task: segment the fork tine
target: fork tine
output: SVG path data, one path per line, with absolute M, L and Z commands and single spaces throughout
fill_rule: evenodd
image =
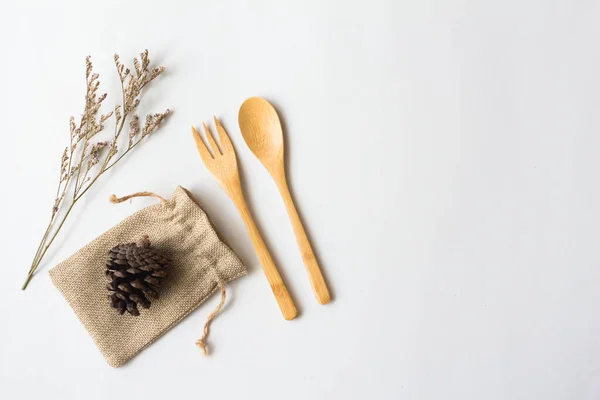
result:
M 204 122 L 202 122 L 204 128 L 207 139 L 212 152 L 215 156 L 216 159 L 217 154 L 223 154 L 215 141 L 213 136 L 210 130 Z
M 196 130 L 194 126 L 191 127 L 193 136 L 196 146 L 201 158 L 205 164 L 210 161 L 213 157 L 207 148 L 207 147 L 200 136 L 199 132 Z
M 227 133 L 220 123 L 216 116 L 213 116 L 214 121 L 218 134 L 220 145 L 221 145 L 222 153 L 229 152 L 233 150 L 233 147 L 231 142 Z

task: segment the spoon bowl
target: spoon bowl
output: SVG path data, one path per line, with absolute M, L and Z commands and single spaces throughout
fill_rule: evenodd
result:
M 238 119 L 243 138 L 250 149 L 263 164 L 267 161 L 271 164 L 278 157 L 283 155 L 283 134 L 278 114 L 272 105 L 264 99 L 259 97 L 252 97 L 243 102 L 239 110 Z M 265 167 L 269 168 L 266 164 Z

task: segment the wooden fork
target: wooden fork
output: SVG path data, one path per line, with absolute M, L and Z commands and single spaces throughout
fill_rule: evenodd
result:
M 206 167 L 233 202 L 237 209 L 243 221 L 264 273 L 285 319 L 290 321 L 297 316 L 297 310 L 285 285 L 271 257 L 247 207 L 241 187 L 235 151 L 227 133 L 215 116 L 214 120 L 220 143 L 220 148 L 216 143 L 212 134 L 204 122 L 202 122 L 207 141 L 206 146 L 195 127 L 191 127 L 196 146 L 202 160 Z

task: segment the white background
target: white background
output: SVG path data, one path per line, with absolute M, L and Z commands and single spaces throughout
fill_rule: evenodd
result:
M 600 212 L 600 2 L 590 0 L 438 1 L 381 0 L 359 1 L 165 1 L 27 2 L 14 0 L 0 4 L 0 110 L 2 196 L 0 306 L 0 396 L 4 399 L 219 398 L 242 399 L 598 399 L 600 395 Z M 194 345 L 216 296 L 124 367 L 110 368 L 47 275 L 50 268 L 123 218 L 155 201 L 146 198 L 111 206 L 106 197 L 148 189 L 168 197 L 179 183 L 193 191 L 221 234 L 249 267 L 249 275 L 231 285 L 229 305 L 211 328 L 212 357 L 204 358 Z M 97 184 L 75 210 L 26 292 L 19 289 L 46 223 L 55 191 L 60 154 L 68 138 L 68 118 L 83 111 L 84 57 L 90 54 L 112 107 L 121 96 L 111 56 L 117 51 L 125 61 L 145 48 L 167 71 L 143 99 L 141 112 L 175 110 L 168 123 Z M 244 98 L 261 94 L 276 105 L 285 123 L 289 182 L 335 299 L 323 307 L 314 300 L 285 210 L 271 179 L 243 142 L 237 124 L 237 111 Z M 188 129 L 215 114 L 220 117 L 236 145 L 250 207 L 302 313 L 293 323 L 282 320 L 236 210 L 200 162 Z

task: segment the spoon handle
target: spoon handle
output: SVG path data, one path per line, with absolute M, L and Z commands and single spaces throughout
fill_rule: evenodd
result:
M 267 248 L 249 211 L 240 188 L 239 192 L 236 190 L 230 191 L 230 195 L 243 221 L 256 254 L 282 314 L 286 320 L 293 320 L 297 315 L 297 311 L 292 299 Z
M 280 174 L 275 180 L 286 207 L 287 212 L 294 231 L 299 249 L 308 274 L 309 280 L 316 298 L 320 304 L 327 304 L 330 300 L 330 295 L 323 276 L 301 221 L 295 206 L 285 178 L 285 174 Z

